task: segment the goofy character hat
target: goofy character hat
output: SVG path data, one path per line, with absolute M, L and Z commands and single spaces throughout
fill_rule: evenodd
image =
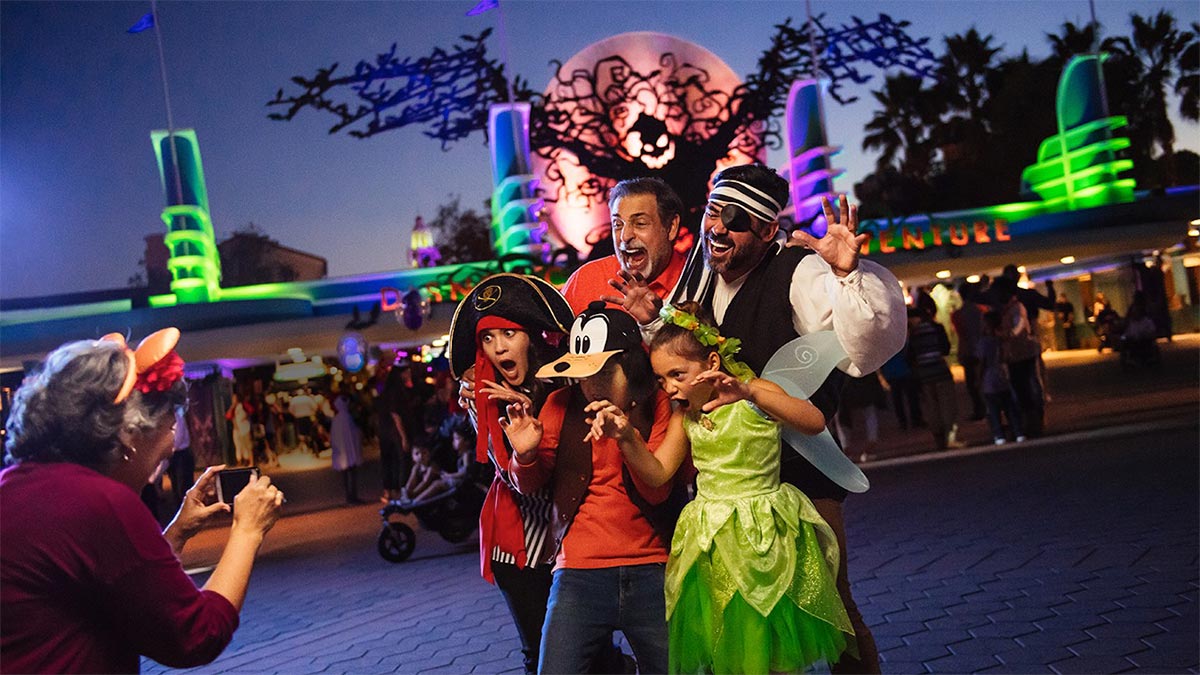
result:
M 456 379 L 461 379 L 467 370 L 475 367 L 475 381 L 496 380 L 494 367 L 484 354 L 479 344 L 479 332 L 491 329 L 513 329 L 539 336 L 546 334 L 566 334 L 573 315 L 570 306 L 556 288 L 539 278 L 525 275 L 502 273 L 485 278 L 461 301 L 455 312 L 450 329 L 450 370 Z M 499 412 L 494 402 L 476 388 L 475 400 L 479 427 L 477 439 L 477 461 L 484 463 L 488 461 L 487 453 L 489 436 L 503 437 L 499 424 Z
M 594 301 L 573 321 L 569 336 L 568 354 L 544 366 L 536 373 L 539 378 L 563 377 L 574 378 L 587 378 L 599 372 L 613 355 L 632 349 L 642 349 L 642 338 L 636 320 L 623 310 L 608 308 L 603 301 Z

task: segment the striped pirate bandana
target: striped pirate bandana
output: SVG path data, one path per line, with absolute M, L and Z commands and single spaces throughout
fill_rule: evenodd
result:
M 718 181 L 710 193 L 707 201 L 719 205 L 736 204 L 760 220 L 766 223 L 774 222 L 783 208 L 776 200 L 764 192 L 745 182 L 728 179 L 723 179 Z

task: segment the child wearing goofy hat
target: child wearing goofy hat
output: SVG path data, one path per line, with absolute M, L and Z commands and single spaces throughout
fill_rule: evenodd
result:
M 568 354 L 540 369 L 538 376 L 573 378 L 573 385 L 551 393 L 537 416 L 523 401 L 509 404 L 507 419 L 500 422 L 514 452 L 508 467 L 518 491 L 534 494 L 550 484 L 553 490 L 551 525 L 557 554 L 540 655 L 542 672 L 585 672 L 612 630 L 621 630 L 630 642 L 641 672 L 667 672 L 667 635 L 663 586 L 670 531 L 684 499 L 683 490 L 671 483 L 653 489 L 628 472 L 616 441 L 589 434 L 590 422 L 584 408 L 593 401 L 608 401 L 624 410 L 652 453 L 664 439 L 670 417 L 670 401 L 656 386 L 637 322 L 625 312 L 594 302 L 574 320 L 568 339 Z

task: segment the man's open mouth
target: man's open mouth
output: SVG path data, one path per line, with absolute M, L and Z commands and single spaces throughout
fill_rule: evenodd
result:
M 725 254 L 733 248 L 732 242 L 722 241 L 711 238 L 706 239 L 710 251 L 712 254 L 719 255 Z
M 630 266 L 636 266 L 641 264 L 645 260 L 646 254 L 645 249 L 639 248 L 635 249 L 623 249 L 620 251 L 621 255 Z

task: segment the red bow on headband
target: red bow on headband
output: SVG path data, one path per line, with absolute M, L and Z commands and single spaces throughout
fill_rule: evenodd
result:
M 184 361 L 174 350 L 180 337 L 180 332 L 177 328 L 171 327 L 156 331 L 141 341 L 136 350 L 129 349 L 123 335 L 116 333 L 107 334 L 100 339 L 115 342 L 124 347 L 130 364 L 124 383 L 114 399 L 114 403 L 120 403 L 126 400 L 135 387 L 143 393 L 167 390 L 183 376 Z

